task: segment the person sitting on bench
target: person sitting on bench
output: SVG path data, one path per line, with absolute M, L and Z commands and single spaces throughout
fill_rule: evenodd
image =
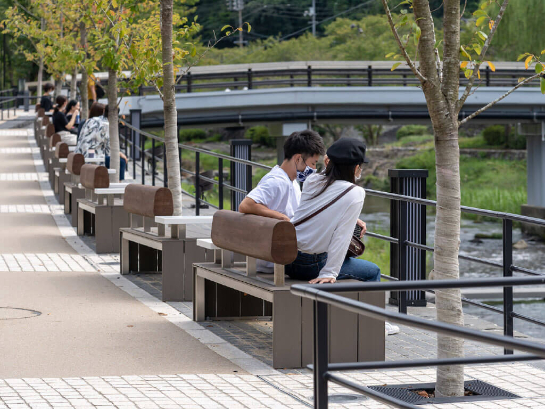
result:
M 327 152 L 326 169 L 319 174 L 310 175 L 304 185 L 300 205 L 291 221 L 295 225 L 297 238 L 298 255 L 295 261 L 285 267 L 285 273 L 293 279 L 309 281 L 310 284 L 333 283 L 338 279 L 354 279 L 362 281 L 381 281 L 380 268 L 374 263 L 361 259 L 346 256 L 356 223 L 362 227 L 360 235 L 363 236 L 366 230 L 365 224 L 361 225 L 358 218 L 363 206 L 366 191 L 354 183 L 361 178 L 363 164 L 368 162 L 365 157 L 366 147 L 363 142 L 352 138 L 342 138 L 331 145 Z M 399 332 L 399 327 L 386 322 L 385 327 L 386 334 L 390 335 Z
M 82 129 L 74 152 L 83 154 L 85 158 L 98 157 L 105 157 L 105 167 L 110 168 L 110 149 L 109 126 L 108 118 L 109 106 L 106 105 L 102 115 L 88 119 Z M 122 152 L 119 152 L 120 158 L 119 180 L 123 182 L 128 159 Z
M 55 86 L 51 83 L 46 83 L 43 87 L 44 94 L 42 96 L 40 100 L 40 106 L 44 109 L 45 113 L 50 113 L 53 109 L 53 104 L 52 102 L 50 93 L 54 92 Z
M 260 180 L 257 186 L 246 197 L 239 206 L 239 212 L 290 221 L 299 205 L 301 194 L 298 182 L 304 182 L 307 176 L 315 171 L 317 162 L 324 153 L 325 149 L 321 136 L 311 129 L 292 133 L 286 140 L 284 144 L 284 161 L 280 166 L 276 166 Z M 268 273 L 273 273 L 274 269 L 273 263 L 257 260 L 257 271 Z

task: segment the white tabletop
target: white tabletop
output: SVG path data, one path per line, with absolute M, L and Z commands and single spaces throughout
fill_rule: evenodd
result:
M 108 169 L 108 174 L 115 174 L 117 173 L 116 169 Z
M 212 250 L 216 250 L 220 249 L 220 248 L 214 245 L 211 239 L 197 239 L 196 244 L 200 247 Z
M 98 188 L 94 190 L 95 194 L 100 195 L 122 194 L 124 194 L 125 190 L 125 187 L 111 187 L 109 188 Z
M 59 163 L 67 163 L 67 158 L 60 158 L 59 161 Z
M 160 224 L 171 225 L 176 225 L 197 224 L 208 224 L 212 223 L 213 216 L 155 216 L 155 222 Z
M 106 161 L 104 157 L 95 157 L 93 158 L 85 158 L 85 162 L 86 164 L 89 163 L 89 164 L 94 163 L 98 163 Z
M 110 183 L 110 188 L 124 188 L 129 184 L 127 183 L 122 182 L 118 183 Z

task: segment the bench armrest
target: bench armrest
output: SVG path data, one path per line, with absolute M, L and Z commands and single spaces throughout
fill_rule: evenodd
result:
M 98 195 L 107 195 L 124 194 L 125 192 L 125 187 L 110 187 L 108 188 L 98 188 L 94 189 L 94 193 Z

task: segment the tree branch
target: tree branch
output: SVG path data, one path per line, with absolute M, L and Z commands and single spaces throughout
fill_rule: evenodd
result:
M 519 83 L 514 87 L 510 90 L 495 100 L 486 105 L 475 112 L 469 116 L 458 122 L 459 126 L 460 126 L 478 115 L 491 107 L 508 96 L 523 85 L 537 78 L 541 77 L 545 77 L 545 72 L 541 72 L 525 79 Z
M 407 63 L 414 74 L 423 83 L 427 82 L 427 80 L 422 74 L 416 67 L 414 63 L 411 59 L 402 43 L 396 28 L 388 5 L 387 0 L 381 0 L 385 10 L 388 20 L 389 24 L 394 36 L 400 50 Z
M 36 19 L 40 18 L 31 12 L 29 10 L 16 0 L 14 0 L 14 3 L 29 15 L 34 18 Z
M 509 0 L 504 0 L 499 12 L 494 22 L 494 24 L 484 45 L 479 56 L 480 63 L 478 62 L 468 83 L 462 96 L 457 103 L 456 109 L 456 113 L 458 114 L 466 101 L 469 95 L 474 83 L 475 79 L 486 54 L 497 29 L 498 26 L 502 19 L 508 4 Z

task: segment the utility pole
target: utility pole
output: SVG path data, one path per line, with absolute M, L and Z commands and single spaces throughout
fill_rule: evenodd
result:
M 312 0 L 312 8 L 311 12 L 312 18 L 312 32 L 313 36 L 316 36 L 316 0 Z
M 244 8 L 244 0 L 226 0 L 227 6 L 229 11 L 237 11 L 238 13 L 238 27 L 242 28 L 242 11 Z M 243 36 L 243 32 L 241 29 L 239 32 L 239 47 L 242 48 L 244 44 Z

